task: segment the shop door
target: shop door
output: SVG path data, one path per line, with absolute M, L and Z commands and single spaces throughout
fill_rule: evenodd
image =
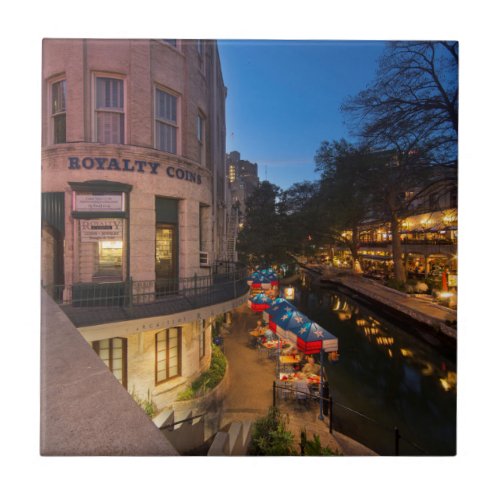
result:
M 156 275 L 156 289 L 157 295 L 165 295 L 178 291 L 177 251 L 176 228 L 174 225 L 164 224 L 158 224 L 156 228 L 156 255 L 155 253 L 156 263 L 155 269 Z

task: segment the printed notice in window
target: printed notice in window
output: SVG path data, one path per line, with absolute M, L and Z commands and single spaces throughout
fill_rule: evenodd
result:
M 76 193 L 74 206 L 76 211 L 124 211 L 123 195 L 122 193 L 118 194 L 94 193 Z
M 94 242 L 102 240 L 111 241 L 122 240 L 123 230 L 123 219 L 96 219 L 94 220 L 80 220 L 81 242 Z

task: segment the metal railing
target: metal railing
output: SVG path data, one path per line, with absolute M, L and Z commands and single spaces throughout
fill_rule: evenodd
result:
M 277 406 L 279 390 L 292 394 L 300 394 L 304 396 L 306 400 L 318 402 L 322 400 L 325 407 L 325 416 L 328 416 L 329 433 L 333 434 L 334 424 L 336 419 L 334 419 L 334 407 L 344 410 L 363 419 L 364 422 L 369 422 L 379 430 L 383 430 L 389 433 L 388 437 L 392 435 L 395 457 L 400 455 L 401 442 L 408 444 L 422 455 L 430 455 L 426 451 L 417 444 L 402 435 L 397 425 L 391 428 L 360 412 L 339 403 L 333 401 L 332 397 L 325 397 L 318 394 L 314 394 L 296 389 L 290 386 L 273 381 L 273 407 Z
M 285 384 L 280 384 L 273 380 L 273 407 L 277 407 L 277 402 L 278 390 L 282 390 L 283 392 L 303 395 L 305 400 L 322 401 L 325 406 L 325 416 L 329 416 L 329 432 L 332 433 L 333 431 L 333 401 L 331 397 L 325 397 L 320 394 L 312 394 L 309 392 L 302 391 Z
M 175 430 L 175 426 L 179 424 L 192 421 L 196 419 L 205 417 L 207 414 L 207 412 L 201 414 L 193 416 L 180 420 L 176 421 L 172 423 L 165 423 L 158 429 L 163 430 L 171 431 Z
M 226 298 L 235 298 L 245 293 L 248 286 L 246 282 L 246 269 L 234 263 L 224 263 L 216 262 L 210 274 L 183 278 L 139 281 L 135 281 L 131 278 L 125 281 L 117 281 L 82 283 L 76 283 L 68 285 L 49 285 L 44 287 L 54 300 L 61 305 L 70 305 L 74 307 L 101 307 L 114 308 L 131 307 L 164 302 L 176 297 L 181 297 L 195 305 L 211 304 L 217 302 L 217 297 Z
M 423 239 L 401 238 L 401 244 L 406 245 L 415 245 L 450 246 L 457 245 L 457 241 L 449 239 Z M 370 247 L 382 247 L 382 248 L 390 246 L 392 243 L 392 239 L 390 238 L 384 241 L 360 241 L 359 245 L 361 248 Z
M 392 427 L 382 424 L 373 418 L 366 415 L 358 411 L 334 401 L 333 406 L 343 410 L 359 417 L 365 422 L 368 422 L 372 425 L 377 428 L 378 431 L 384 431 L 387 433 L 387 437 L 392 436 L 395 456 L 399 456 L 400 454 L 401 443 L 403 442 L 407 444 L 422 455 L 429 455 L 429 453 L 411 440 L 402 435 L 398 427 L 396 426 Z

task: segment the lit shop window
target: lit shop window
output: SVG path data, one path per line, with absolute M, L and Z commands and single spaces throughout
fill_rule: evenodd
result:
M 112 338 L 93 342 L 92 346 L 94 350 L 100 358 L 122 385 L 126 388 L 127 386 L 127 340 L 122 338 Z
M 124 89 L 123 80 L 112 78 L 96 77 L 96 110 L 96 138 L 99 143 L 112 144 L 124 144 Z
M 101 276 L 121 277 L 122 273 L 123 251 L 123 241 L 98 241 L 99 249 L 97 274 Z
M 181 374 L 181 334 L 182 330 L 179 328 L 172 328 L 162 331 L 156 334 L 155 339 L 155 383 L 158 384 L 166 381 Z
M 84 283 L 95 281 L 121 281 L 123 277 L 124 250 L 124 228 L 123 219 L 113 219 L 80 219 L 79 269 L 79 281 Z
M 51 108 L 53 132 L 53 144 L 66 143 L 66 80 L 62 80 L 52 84 L 52 95 L 51 100 L 52 104 Z
M 155 101 L 156 138 L 156 147 L 160 150 L 175 154 L 177 153 L 177 131 L 178 127 L 177 118 L 177 112 L 178 98 L 169 93 L 156 88 Z

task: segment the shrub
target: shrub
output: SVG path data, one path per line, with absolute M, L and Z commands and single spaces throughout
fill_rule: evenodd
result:
M 401 281 L 399 281 L 395 279 L 391 279 L 387 281 L 387 286 L 397 290 L 400 291 L 404 292 L 405 290 L 405 283 Z
M 297 455 L 294 444 L 294 438 L 292 433 L 286 429 L 286 420 L 277 407 L 270 407 L 266 416 L 258 419 L 254 422 L 252 433 L 252 438 L 249 451 L 249 455 L 260 456 L 282 456 Z
M 177 400 L 187 400 L 204 395 L 207 391 L 216 387 L 221 381 L 225 374 L 227 364 L 227 360 L 219 347 L 213 344 L 212 345 L 212 354 L 211 363 L 209 369 L 201 374 L 198 378 L 194 380 L 188 388 L 179 393 Z
M 191 385 L 184 390 L 179 393 L 177 397 L 177 400 L 181 401 L 193 399 L 195 396 L 195 392 L 192 387 Z
M 135 385 L 130 394 L 136 403 L 144 410 L 147 415 L 151 418 L 159 411 L 156 405 L 153 401 L 149 389 L 147 393 L 147 398 L 145 399 L 140 398 L 135 391 Z
M 301 450 L 303 450 L 304 456 L 338 456 L 342 455 L 339 451 L 333 450 L 328 446 L 322 447 L 319 436 L 315 433 L 312 440 L 307 439 L 306 431 L 302 429 L 300 438 L 301 440 Z

